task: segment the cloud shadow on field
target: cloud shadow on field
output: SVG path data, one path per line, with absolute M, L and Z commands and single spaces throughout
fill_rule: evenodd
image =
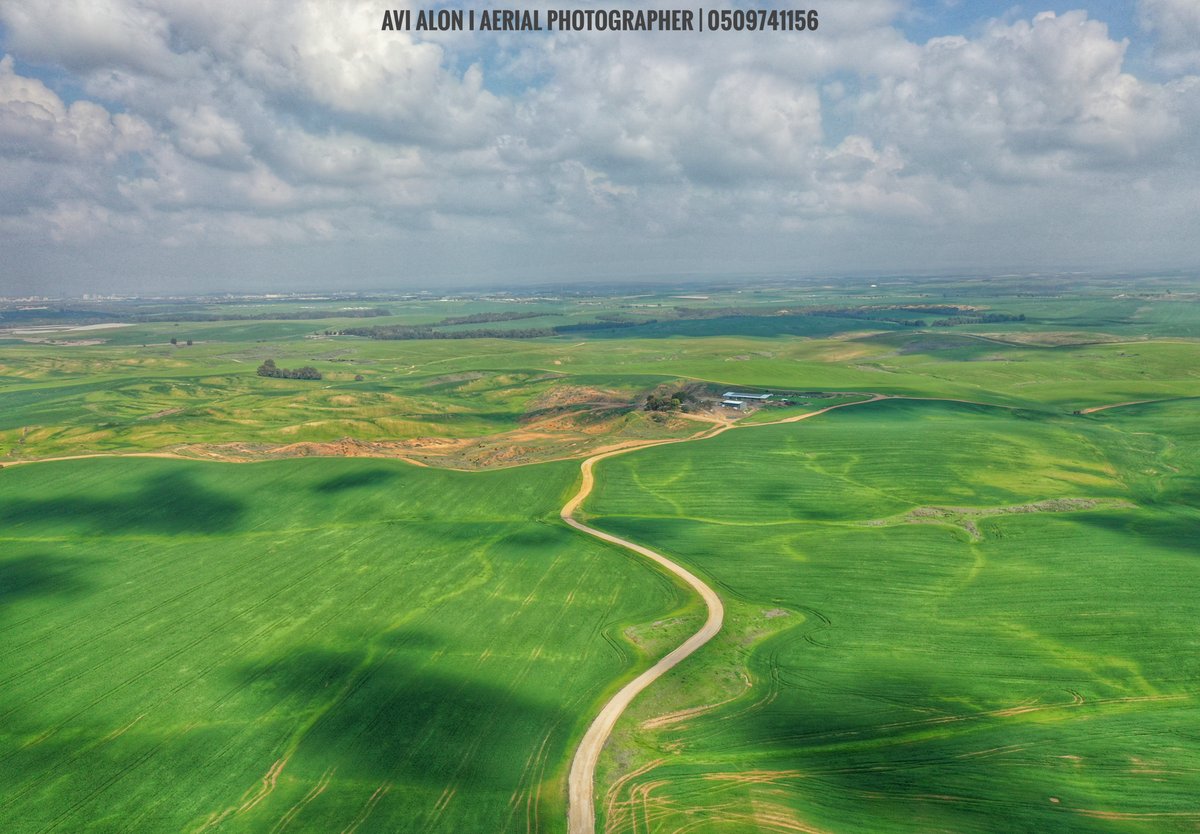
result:
M 723 741 L 708 763 L 704 753 L 683 764 L 687 772 L 706 771 L 717 802 L 723 801 L 725 785 L 734 785 L 745 772 L 778 775 L 764 799 L 802 809 L 808 803 L 838 817 L 850 830 L 884 830 L 879 821 L 906 820 L 904 826 L 888 826 L 886 830 L 949 831 L 976 834 L 998 831 L 1091 834 L 1114 831 L 1111 822 L 1079 810 L 1142 812 L 1147 804 L 1132 784 L 1128 792 L 1110 792 L 1077 774 L 1077 759 L 1045 753 L 1081 753 L 1088 763 L 1100 760 L 1098 751 L 1117 757 L 1130 751 L 1079 728 L 1104 719 L 1086 704 L 1073 712 L 1048 712 L 1059 720 L 1039 723 L 949 704 L 945 711 L 931 711 L 922 702 L 929 691 L 954 696 L 957 687 L 953 676 L 911 676 L 899 665 L 876 676 L 843 683 L 846 698 L 860 705 L 831 710 L 803 692 L 815 682 L 805 677 L 779 691 L 763 708 L 730 707 L 681 730 L 678 737 L 686 749 L 690 735 L 710 749 L 716 737 Z M 670 764 L 661 771 L 653 770 L 637 781 L 671 780 Z M 1046 703 L 1071 702 L 1063 689 Z M 961 692 L 968 700 L 976 693 Z
M 326 494 L 332 494 L 355 488 L 380 485 L 397 477 L 397 473 L 392 470 L 380 468 L 372 469 L 338 475 L 325 480 L 313 486 L 313 491 Z
M 44 553 L 21 556 L 0 562 L 0 614 L 9 605 L 27 598 L 52 595 L 71 596 L 87 591 L 93 584 L 81 577 L 85 564 L 80 560 Z
M 95 497 L 81 493 L 66 493 L 49 497 L 5 500 L 0 506 L 0 522 L 11 531 L 24 525 L 35 526 L 67 527 L 86 525 L 101 533 L 140 531 L 167 534 L 220 532 L 235 527 L 245 511 L 244 503 L 200 485 L 187 473 L 173 472 L 145 478 L 135 490 L 109 497 Z
M 1095 512 L 1079 513 L 1073 518 L 1076 522 L 1137 538 L 1139 545 L 1181 551 L 1191 556 L 1200 555 L 1196 543 L 1200 538 L 1200 519 L 1194 515 L 1177 512 L 1166 513 L 1141 511 L 1135 514 L 1114 512 Z
M 569 719 L 551 700 L 535 700 L 490 682 L 482 670 L 474 676 L 447 670 L 453 667 L 464 670 L 476 668 L 475 661 L 452 662 L 453 650 L 436 666 L 427 660 L 451 647 L 443 637 L 421 633 L 397 632 L 375 642 L 386 646 L 375 659 L 365 650 L 333 650 L 313 646 L 240 670 L 239 678 L 253 684 L 265 703 L 294 700 L 304 713 L 324 711 L 302 740 L 294 760 L 302 767 L 306 758 L 323 768 L 336 767 L 340 777 L 444 787 L 454 781 L 462 789 L 472 785 L 517 787 L 520 767 L 548 729 Z
M 521 524 L 501 540 L 501 544 L 506 547 L 519 548 L 545 553 L 548 549 L 562 546 L 567 543 L 563 534 L 562 528 L 545 524 Z

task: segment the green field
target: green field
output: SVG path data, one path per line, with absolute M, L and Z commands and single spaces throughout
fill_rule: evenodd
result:
M 1199 655 L 1200 573 L 1194 536 L 1200 527 L 1200 408 L 1195 403 L 1138 407 L 1081 418 L 940 403 L 881 402 L 844 409 L 801 424 L 750 428 L 698 443 L 652 449 L 604 462 L 588 509 L 597 527 L 652 545 L 711 580 L 734 612 L 721 640 L 634 708 L 618 745 L 601 781 L 612 788 L 602 804 L 611 831 L 1139 831 L 1194 831 L 1200 823 Z M 716 705 L 657 728 L 638 726 L 662 713 Z
M 863 392 L 976 399 L 1002 404 L 1053 407 L 1063 411 L 1120 401 L 1195 395 L 1200 386 L 1195 343 L 1165 341 L 1061 347 L 1003 346 L 950 334 L 904 334 L 801 340 L 714 336 L 694 339 L 569 341 L 563 339 L 384 342 L 349 340 L 283 342 L 268 348 L 241 343 L 152 348 L 0 346 L 0 461 L 93 452 L 170 450 L 189 445 L 235 441 L 268 445 L 356 439 L 475 438 L 515 430 L 546 411 L 548 398 L 565 386 L 599 390 L 618 407 L 632 408 L 638 397 L 660 384 L 701 380 L 719 384 L 799 391 Z M 287 367 L 313 364 L 326 375 L 320 382 L 258 378 L 253 369 L 267 356 Z M 617 436 L 644 436 L 640 427 L 612 426 Z
M 575 744 L 608 696 L 699 627 L 701 602 L 639 557 L 565 527 L 557 513 L 579 484 L 579 460 L 599 449 L 705 435 L 731 419 L 737 426 L 713 437 L 640 449 L 600 462 L 585 510 L 594 525 L 655 549 L 705 578 L 726 602 L 725 631 L 634 701 L 604 752 L 596 790 L 599 830 L 611 834 L 778 832 L 1180 832 L 1200 830 L 1200 328 L 1200 295 L 1188 276 L 1139 278 L 908 279 L 629 289 L 523 297 L 137 301 L 0 309 L 0 827 L 4 831 L 424 831 L 564 833 L 567 771 Z M 731 387 L 769 391 L 792 406 L 652 412 L 647 397 L 688 389 L 712 400 Z M 569 326 L 557 337 L 382 340 L 331 332 L 371 325 L 500 331 Z M 317 367 L 321 380 L 262 378 L 254 370 L 267 357 L 286 368 Z M 110 321 L 129 326 L 97 330 L 23 330 Z M 847 406 L 797 423 L 766 425 L 832 405 Z M 387 307 L 387 316 L 351 317 L 361 306 Z M 1151 400 L 1083 415 L 1085 408 Z
M 530 430 L 531 425 L 564 410 L 580 422 L 569 440 L 506 438 L 507 446 L 529 446 L 505 462 L 526 462 L 572 455 L 603 442 L 687 434 L 682 425 L 660 429 L 629 413 L 656 386 L 695 382 L 801 392 L 861 392 L 946 397 L 1069 410 L 1126 400 L 1195 396 L 1200 387 L 1195 338 L 1200 332 L 1200 303 L 1187 280 L 1146 278 L 1132 285 L 1109 279 L 953 281 L 912 279 L 881 288 L 808 284 L 681 291 L 497 300 L 376 299 L 354 302 L 184 303 L 149 302 L 0 311 L 0 462 L 96 452 L 172 450 L 203 458 L 206 444 L 241 443 L 267 448 L 303 443 L 450 440 L 461 441 Z M 532 317 L 438 328 L 446 333 L 484 326 L 499 331 L 566 324 L 616 328 L 576 331 L 549 338 L 385 341 L 325 334 L 354 326 L 420 325 L 488 315 Z M 256 377 L 254 368 L 269 357 L 283 367 L 315 366 L 325 377 L 319 382 Z M 125 321 L 123 328 L 31 334 L 21 328 L 84 321 Z M 186 316 L 306 316 L 297 320 L 189 321 Z M 489 453 L 459 453 L 452 465 L 473 468 L 495 464 Z M 391 315 L 360 319 L 343 317 L 353 307 L 381 307 Z M 970 323 L 970 315 L 988 313 L 1025 318 L 997 323 Z M 966 312 L 939 321 L 940 311 L 948 305 Z M 608 404 L 608 413 L 594 413 L 597 398 Z
M 193 831 L 342 830 L 501 831 L 552 830 L 565 813 L 561 783 L 569 746 L 597 700 L 631 669 L 639 653 L 621 634 L 624 627 L 690 603 L 674 585 L 619 551 L 580 538 L 549 518 L 576 474 L 570 464 L 542 466 L 532 478 L 517 470 L 466 475 L 392 463 L 320 460 L 238 465 L 110 459 L 16 467 L 0 472 L 0 814 L 5 831 Z

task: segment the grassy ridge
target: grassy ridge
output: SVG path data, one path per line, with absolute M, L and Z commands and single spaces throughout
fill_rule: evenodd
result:
M 528 298 L 296 299 L 81 302 L 74 311 L 0 309 L 0 460 L 96 452 L 169 449 L 184 444 L 331 442 L 348 436 L 362 441 L 484 437 L 521 429 L 542 400 L 565 386 L 597 386 L 630 403 L 660 384 L 690 380 L 797 391 L 864 392 L 959 398 L 1066 411 L 1113 402 L 1196 395 L 1200 384 L 1198 299 L 1191 278 L 1179 275 L 1130 279 L 1076 276 L 779 282 L 684 289 L 655 288 Z M 540 339 L 391 342 L 323 335 L 350 326 L 427 326 L 441 321 L 527 314 L 538 317 L 486 323 L 492 328 L 618 323 L 624 326 Z M 103 320 L 113 317 L 326 315 L 321 319 L 143 323 L 97 330 L 22 332 L 21 326 Z M 319 383 L 257 379 L 253 370 L 268 357 L 285 367 L 314 366 L 325 375 Z M 382 306 L 392 315 L 348 319 L 349 308 Z M 929 327 L 904 327 L 891 320 L 928 319 Z M 989 323 L 975 320 L 992 314 L 1025 319 Z M 19 343 L 19 335 L 49 343 Z
M 107 829 L 261 831 L 286 822 L 298 830 L 339 830 L 362 822 L 362 831 L 525 831 L 532 820 L 553 831 L 564 817 L 563 775 L 569 745 L 597 700 L 630 670 L 639 651 L 622 637 L 621 628 L 679 607 L 686 599 L 674 585 L 616 550 L 593 544 L 548 521 L 578 473 L 570 464 L 471 476 L 379 462 L 318 460 L 236 466 L 154 460 L 97 460 L 8 468 L 0 474 L 0 811 L 7 831 Z
M 323 442 L 349 436 L 364 440 L 428 437 L 475 438 L 517 429 L 541 400 L 563 386 L 599 386 L 631 401 L 652 387 L 676 379 L 701 379 L 725 384 L 790 390 L 865 391 L 918 396 L 951 397 L 1062 411 L 1120 401 L 1196 395 L 1200 381 L 1196 344 L 1164 342 L 1056 347 L 1003 345 L 958 334 L 893 334 L 846 339 L 798 340 L 719 337 L 606 341 L 535 340 L 518 344 L 474 339 L 466 345 L 431 342 L 297 341 L 266 347 L 239 343 L 147 348 L 90 347 L 73 349 L 21 346 L 0 349 L 0 460 L 107 451 L 168 449 L 181 444 L 239 442 L 281 445 L 300 441 Z M 268 355 L 284 366 L 315 365 L 326 377 L 318 382 L 263 379 L 253 369 Z
M 1195 558 L 1200 441 L 1195 403 L 1176 403 L 1070 418 L 941 404 L 885 402 L 842 410 L 806 423 L 733 431 L 711 441 L 650 450 L 602 463 L 590 509 L 598 526 L 652 545 L 709 577 L 732 603 L 728 631 L 628 715 L 601 777 L 613 788 L 601 804 L 610 830 L 724 832 L 752 830 L 892 831 L 1192 831 L 1200 819 L 1193 800 L 1200 780 L 1195 623 L 1200 612 L 1200 565 Z M 706 706 L 697 712 L 642 726 L 665 713 Z

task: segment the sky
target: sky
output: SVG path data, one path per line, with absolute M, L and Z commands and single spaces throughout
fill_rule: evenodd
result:
M 380 30 L 385 9 L 432 8 L 395 2 L 260 0 L 5 0 L 0 5 L 0 295 L 318 289 L 396 289 L 765 275 L 829 275 L 1190 268 L 1200 266 L 1200 7 L 1198 0 L 1103 0 L 1009 4 L 968 0 L 814 0 L 821 24 L 814 32 L 401 32 Z M 682 1 L 632 3 L 443 3 L 450 8 L 701 8 Z M 718 6 L 777 10 L 785 5 L 761 1 Z

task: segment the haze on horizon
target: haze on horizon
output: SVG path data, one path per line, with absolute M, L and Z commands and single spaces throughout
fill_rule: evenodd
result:
M 447 286 L 759 273 L 794 274 L 1076 268 L 1106 270 L 1197 266 L 1200 253 L 1200 5 L 1193 0 L 1039 2 L 1006 8 L 979 0 L 825 0 L 816 33 L 400 33 L 379 31 L 384 6 L 370 3 L 131 0 L 45 2 L 9 0 L 0 7 L 0 294 Z

